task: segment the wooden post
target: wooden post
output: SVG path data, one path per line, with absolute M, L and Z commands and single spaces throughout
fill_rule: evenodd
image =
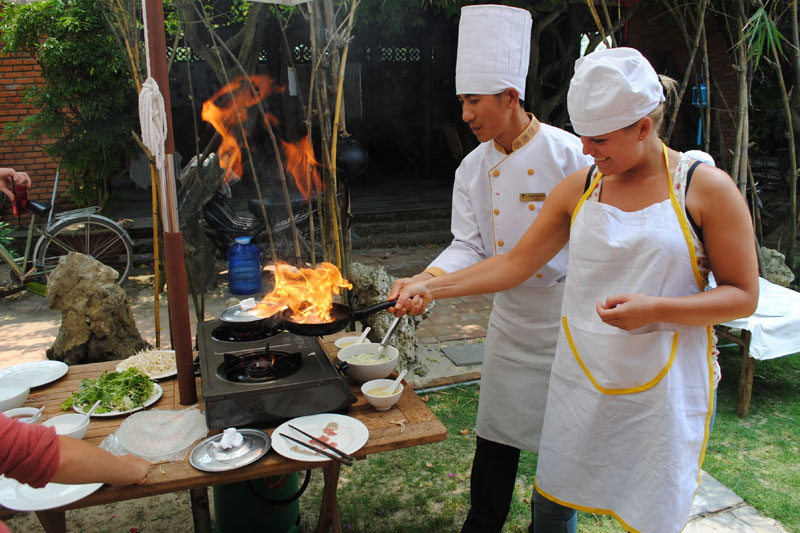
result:
M 740 346 L 740 352 L 742 356 L 742 361 L 739 384 L 736 413 L 741 418 L 745 417 L 749 412 L 749 406 L 752 393 L 755 364 L 755 359 L 749 356 L 749 350 L 751 339 L 751 332 L 743 329 Z
M 188 298 L 182 236 L 177 216 L 174 168 L 174 146 L 167 64 L 165 30 L 163 11 L 163 2 L 155 0 L 145 0 L 148 46 L 152 77 L 156 80 L 164 100 L 167 128 L 165 143 L 165 160 L 161 169 L 161 207 L 164 230 L 164 243 L 167 277 L 167 286 L 169 313 L 173 347 L 176 353 L 180 404 L 189 405 L 197 402 L 194 374 L 191 329 L 189 319 Z

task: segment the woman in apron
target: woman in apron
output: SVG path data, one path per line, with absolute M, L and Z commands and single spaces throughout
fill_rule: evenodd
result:
M 663 85 L 650 64 L 636 49 L 619 48 L 595 52 L 578 60 L 567 98 L 571 122 L 596 166 L 569 175 L 552 192 L 535 222 L 511 252 L 489 259 L 462 271 L 405 287 L 396 306 L 416 315 L 433 299 L 504 290 L 525 279 L 570 241 L 569 258 L 558 345 L 552 368 L 538 462 L 534 500 L 546 499 L 562 506 L 560 516 L 544 516 L 537 505 L 531 530 L 541 533 L 575 531 L 574 509 L 612 515 L 629 531 L 677 533 L 685 526 L 699 481 L 713 403 L 712 325 L 752 314 L 758 299 L 757 264 L 748 207 L 730 177 L 720 170 L 701 164 L 687 181 L 692 159 L 664 146 L 658 136 L 665 112 Z M 705 291 L 711 269 L 719 285 Z

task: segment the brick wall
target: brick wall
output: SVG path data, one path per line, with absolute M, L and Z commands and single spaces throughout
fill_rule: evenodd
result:
M 32 58 L 18 54 L 8 55 L 0 55 L 0 167 L 8 167 L 27 172 L 30 176 L 33 184 L 28 198 L 45 203 L 50 203 L 57 164 L 44 153 L 39 142 L 25 139 L 9 140 L 4 131 L 7 124 L 14 123 L 35 112 L 33 108 L 23 102 L 25 88 L 43 81 L 38 64 Z M 56 204 L 58 211 L 73 207 L 72 202 L 64 193 L 69 183 L 67 175 L 60 173 Z M 0 214 L 0 218 L 8 222 L 12 221 L 10 202 L 6 202 Z
M 664 6 L 652 2 L 648 7 L 640 8 L 628 24 L 626 45 L 640 50 L 651 62 L 659 73 L 666 73 L 680 82 L 689 59 L 689 53 L 682 32 Z M 718 146 L 714 108 L 718 109 L 726 151 L 734 148 L 735 126 L 733 119 L 738 99 L 737 75 L 734 69 L 734 59 L 729 50 L 730 45 L 725 36 L 721 18 L 707 11 L 706 17 L 709 63 L 712 78 L 725 99 L 719 98 L 716 92 L 711 94 L 712 119 L 711 140 L 712 152 L 718 152 Z M 698 126 L 697 109 L 692 106 L 691 85 L 685 93 L 682 106 L 670 144 L 677 149 L 691 149 L 695 147 Z M 692 75 L 690 85 L 696 81 Z

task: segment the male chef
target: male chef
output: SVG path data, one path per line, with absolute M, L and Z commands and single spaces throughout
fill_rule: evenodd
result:
M 536 117 L 524 111 L 523 102 L 530 50 L 531 16 L 527 10 L 497 5 L 475 5 L 461 8 L 456 69 L 456 92 L 462 107 L 462 117 L 481 144 L 466 156 L 456 171 L 452 207 L 452 242 L 421 274 L 396 281 L 388 299 L 396 298 L 403 285 L 427 277 L 457 271 L 491 256 L 510 251 L 537 215 L 550 190 L 567 175 L 592 163 L 582 152 L 582 144 L 576 136 L 538 121 Z M 554 356 L 568 255 L 566 247 L 536 274 L 520 286 L 495 295 L 486 338 L 476 432 L 477 442 L 471 473 L 471 508 L 461 531 L 468 532 L 500 532 L 505 521 L 514 489 L 520 450 L 538 451 L 550 370 Z

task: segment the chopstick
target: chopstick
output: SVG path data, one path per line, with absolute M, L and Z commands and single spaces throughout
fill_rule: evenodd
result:
M 315 442 L 322 445 L 337 454 L 346 459 L 352 460 L 352 456 L 347 454 L 327 443 L 318 438 L 313 436 L 298 428 L 290 424 L 288 424 L 289 427 L 297 431 L 307 437 L 311 439 Z
M 312 450 L 320 454 L 328 457 L 339 462 L 348 466 L 352 466 L 352 461 L 343 457 L 334 454 L 318 448 L 317 447 L 285 434 L 284 433 L 280 433 L 281 436 L 285 438 L 295 442 Z

